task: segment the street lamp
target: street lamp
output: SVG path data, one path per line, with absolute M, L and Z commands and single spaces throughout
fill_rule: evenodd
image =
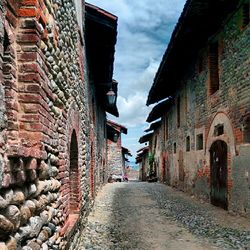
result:
M 112 86 L 108 92 L 107 91 L 106 97 L 107 95 L 108 104 L 111 106 L 115 104 L 116 95 L 112 88 Z

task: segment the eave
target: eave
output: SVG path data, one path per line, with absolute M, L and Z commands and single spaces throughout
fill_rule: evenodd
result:
M 170 98 L 160 103 L 155 106 L 154 107 L 149 114 L 147 120 L 145 121 L 149 122 L 152 122 L 160 118 L 165 114 L 163 113 L 166 113 L 173 104 L 174 103 L 172 98 Z
M 109 126 L 118 131 L 119 132 L 126 134 L 127 134 L 127 128 L 124 126 L 115 122 L 108 120 L 107 121 L 107 126 Z
M 141 137 L 140 136 L 139 143 L 144 143 L 149 141 L 153 135 L 153 133 L 150 133 L 145 135 Z
M 149 105 L 174 95 L 176 91 L 180 86 L 183 75 L 193 59 L 198 54 L 199 50 L 205 46 L 208 42 L 209 38 L 213 36 L 221 27 L 224 21 L 230 13 L 234 12 L 239 4 L 240 0 L 187 0 L 183 11 L 173 32 L 169 43 L 155 77 L 148 96 L 147 105 Z
M 129 149 L 128 149 L 124 147 L 122 147 L 122 152 L 124 155 L 128 155 L 128 156 L 132 157 L 132 155 Z
M 116 103 L 110 107 L 107 103 L 107 92 L 111 89 L 111 86 L 117 97 L 117 83 L 115 84 L 112 78 L 113 76 L 113 67 L 114 61 L 115 47 L 117 36 L 117 17 L 106 11 L 91 4 L 85 3 L 85 33 L 86 55 L 87 62 L 88 68 L 89 82 L 94 85 L 96 92 L 97 97 L 99 101 L 106 111 L 117 117 L 119 116 L 118 109 L 117 111 Z

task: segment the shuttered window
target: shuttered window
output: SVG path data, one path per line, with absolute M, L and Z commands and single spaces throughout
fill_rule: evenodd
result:
M 218 89 L 219 91 L 219 55 L 218 42 L 215 42 L 211 44 L 209 48 L 209 71 L 210 75 L 209 88 L 209 94 L 211 95 L 217 91 Z

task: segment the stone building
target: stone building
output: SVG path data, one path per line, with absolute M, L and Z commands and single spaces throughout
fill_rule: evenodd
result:
M 128 163 L 130 162 L 128 157 L 132 157 L 132 155 L 129 149 L 124 147 L 122 147 L 122 158 L 124 173 L 125 174 L 127 175 L 129 170 L 129 168 Z
M 11 0 L 1 1 L 0 6 L 0 165 L 0 249 L 37 249 L 49 247 L 49 249 L 64 249 L 70 241 L 72 247 L 77 247 L 77 238 L 79 231 L 84 224 L 84 219 L 89 210 L 97 186 L 106 181 L 106 112 L 116 113 L 116 105 L 107 103 L 106 94 L 112 86 L 112 80 L 114 53 L 114 48 L 116 41 L 117 17 L 93 6 L 86 7 L 86 27 L 84 27 L 85 5 L 83 0 L 23 0 L 17 1 Z M 89 43 L 95 34 L 91 27 L 96 21 L 90 18 L 98 16 L 98 26 L 102 32 L 107 32 L 105 36 L 98 34 L 104 40 L 106 45 Z M 97 68 L 93 70 L 93 64 L 97 59 L 97 54 L 91 54 L 94 50 L 98 51 L 100 58 Z M 98 77 L 102 78 L 100 87 Z M 116 94 L 117 88 L 112 92 Z
M 124 151 L 122 147 L 121 133 L 122 134 L 127 134 L 127 128 L 123 126 L 112 121 L 108 120 L 107 123 L 107 136 L 108 140 L 107 144 L 108 156 L 107 163 L 110 175 L 114 174 L 117 175 L 123 175 L 124 173 L 125 166 L 124 155 Z
M 166 180 L 171 185 L 202 198 L 217 206 L 245 215 L 250 216 L 250 181 L 249 177 L 250 165 L 250 76 L 250 49 L 249 0 L 240 0 L 226 1 L 188 0 L 185 6 L 160 65 L 149 94 L 147 105 L 162 101 L 152 109 L 152 119 L 147 119 L 152 122 L 161 117 L 161 126 L 154 132 L 159 142 L 156 151 L 158 175 L 161 180 Z
M 142 181 L 146 181 L 147 177 L 147 173 L 149 168 L 148 159 L 148 153 L 149 147 L 147 146 L 142 148 L 137 151 L 136 164 L 139 164 L 139 180 Z

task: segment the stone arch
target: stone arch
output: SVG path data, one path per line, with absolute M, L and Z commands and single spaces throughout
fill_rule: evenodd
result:
M 227 173 L 227 177 L 226 181 L 227 183 L 226 188 L 227 202 L 224 204 L 229 204 L 230 202 L 231 193 L 232 185 L 230 184 L 232 181 L 232 174 L 231 176 L 232 168 L 232 164 L 231 160 L 236 154 L 236 149 L 234 132 L 232 124 L 228 116 L 223 112 L 218 112 L 211 123 L 206 139 L 206 161 L 209 167 L 209 171 L 210 171 L 209 175 L 209 179 L 210 187 L 211 189 L 211 154 L 210 154 L 212 146 L 217 142 L 219 141 L 224 144 L 224 142 L 227 146 L 227 170 L 226 168 Z M 216 128 L 220 128 L 219 132 L 218 134 L 214 133 L 216 132 Z M 223 130 L 219 127 L 223 125 Z M 211 197 L 211 192 L 210 195 Z
M 62 199 L 65 201 L 60 208 L 64 212 L 66 216 L 66 220 L 61 230 L 61 235 L 63 235 L 71 230 L 77 221 L 78 220 L 82 203 L 81 201 L 82 197 L 82 193 L 81 178 L 82 173 L 81 169 L 82 163 L 82 153 L 81 155 L 82 148 L 82 144 L 80 134 L 80 112 L 78 107 L 74 99 L 69 106 L 65 122 L 65 128 L 66 128 L 64 136 L 67 145 L 65 149 L 65 163 L 62 161 L 63 176 L 61 182 L 62 182 L 61 193 Z
M 210 155 L 209 151 L 211 147 L 212 144 L 218 139 L 223 141 L 228 144 L 229 149 L 229 153 L 232 157 L 236 155 L 235 140 L 235 138 L 232 124 L 228 116 L 223 112 L 218 112 L 214 117 L 213 121 L 212 121 L 207 135 L 206 142 L 206 157 L 208 161 L 210 156 Z M 223 134 L 219 135 L 215 135 L 214 131 L 215 131 L 216 126 L 220 125 L 223 124 Z

